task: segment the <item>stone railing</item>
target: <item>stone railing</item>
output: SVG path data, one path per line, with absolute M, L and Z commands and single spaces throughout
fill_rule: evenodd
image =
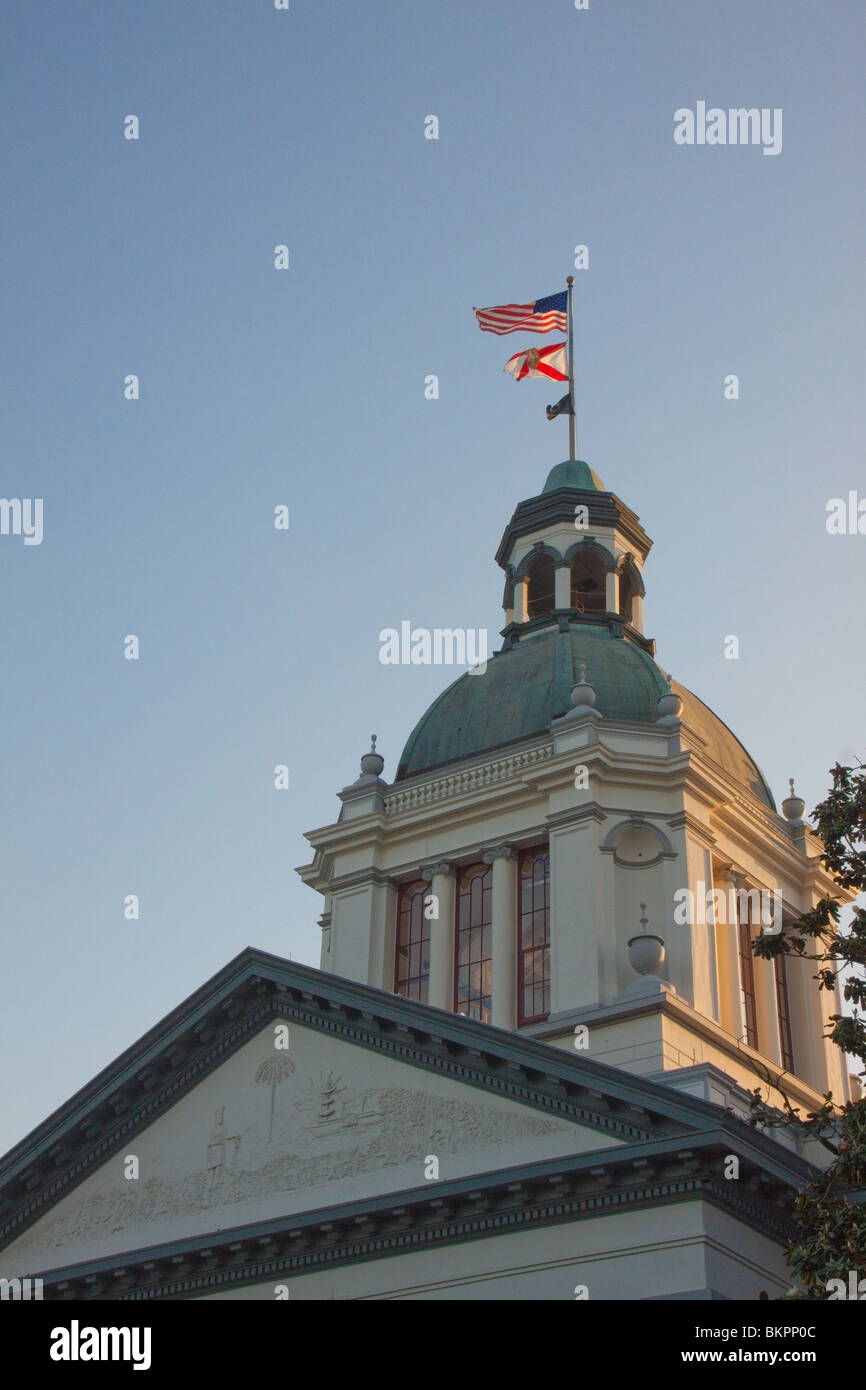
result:
M 482 789 L 509 779 L 521 770 L 550 758 L 553 752 L 552 743 L 511 755 L 448 775 L 391 791 L 385 795 L 385 814 L 398 814 L 472 791 Z

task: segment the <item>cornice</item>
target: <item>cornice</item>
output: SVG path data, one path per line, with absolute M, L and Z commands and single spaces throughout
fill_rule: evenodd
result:
M 354 888 L 364 887 L 371 884 L 378 886 L 394 886 L 396 881 L 394 875 L 389 871 L 385 871 L 375 866 L 369 866 L 364 869 L 331 878 L 328 883 L 328 891 L 333 896 Z
M 423 856 L 390 865 L 387 871 L 376 870 L 373 878 L 365 869 L 334 879 L 329 883 L 329 892 L 333 895 L 346 887 L 356 886 L 369 880 L 397 888 L 425 876 L 437 863 L 444 862 L 451 864 L 456 871 L 481 862 L 490 863 L 494 857 L 501 857 L 510 846 L 511 857 L 517 857 L 521 850 L 534 847 L 544 840 L 548 827 L 546 817 L 536 824 L 525 825 L 509 836 L 506 847 L 501 833 L 471 842 L 461 840 L 459 848 L 450 848 L 431 859 Z
M 506 572 L 510 553 L 517 539 L 563 522 L 573 525 L 576 501 L 588 507 L 588 522 L 587 531 L 591 534 L 597 530 L 619 532 L 629 543 L 629 547 L 638 553 L 643 565 L 652 546 L 652 542 L 640 524 L 638 516 L 613 492 L 565 488 L 561 488 L 519 503 L 506 527 L 495 556 L 496 561 Z
M 5 1156 L 0 1165 L 0 1248 L 9 1243 L 225 1060 L 275 1018 L 296 1023 L 597 1130 L 619 1140 L 634 1141 L 701 1128 L 711 1111 L 607 1065 L 571 1056 L 550 1045 L 248 948 Z
M 764 1075 L 772 1086 L 788 1094 L 798 1103 L 813 1111 L 819 1108 L 823 1098 L 818 1092 L 791 1072 L 723 1029 L 719 1024 L 696 1011 L 682 996 L 667 991 L 658 994 L 637 996 L 632 999 L 568 1010 L 542 1024 L 532 1026 L 532 1037 L 549 1038 L 571 1034 L 575 1023 L 590 1025 L 594 1022 L 605 1024 L 658 1012 L 710 1043 L 721 1052 L 738 1061 L 756 1076 Z
M 545 820 L 549 830 L 575 825 L 588 820 L 593 820 L 598 823 L 602 823 L 608 818 L 607 811 L 594 801 L 546 815 Z
M 701 750 L 697 748 L 689 751 L 690 759 L 685 780 L 685 789 L 706 807 L 710 820 L 709 833 L 716 835 L 717 842 L 720 834 L 730 833 L 751 844 L 759 837 L 763 854 L 793 877 L 805 883 L 804 874 L 808 862 L 787 833 L 786 824 L 777 812 L 756 797 L 746 795 L 741 785 Z
M 716 806 L 710 813 L 712 828 L 717 836 L 717 848 L 724 837 L 737 842 L 746 850 L 753 850 L 756 843 L 760 845 L 760 855 L 765 864 L 786 875 L 804 891 L 808 891 L 823 872 L 814 860 L 807 859 L 804 855 L 778 825 L 774 825 L 775 814 L 768 809 L 767 819 L 744 798 L 734 793 L 729 793 L 726 801 Z M 844 901 L 848 900 L 831 878 L 823 876 L 827 887 Z
M 704 848 L 713 851 L 717 844 L 717 838 L 705 823 L 686 810 L 666 819 L 669 829 L 676 830 L 683 829 Z
M 271 1281 L 277 1283 L 326 1267 L 337 1267 L 528 1229 L 686 1201 L 708 1201 L 781 1245 L 791 1238 L 790 1209 L 799 1186 L 814 1173 L 808 1164 L 781 1151 L 769 1161 L 760 1143 L 751 1141 L 734 1122 L 693 1140 L 633 1145 L 626 1152 L 606 1151 L 542 1161 L 402 1192 L 194 1237 L 41 1273 L 48 1301 L 92 1300 L 143 1301 L 190 1298 Z M 731 1183 L 722 1177 L 726 1158 L 734 1150 L 741 1160 L 739 1181 Z
M 608 730 L 633 734 L 666 737 L 651 725 L 642 726 L 603 719 L 592 723 L 595 736 L 591 743 L 579 744 L 557 752 L 550 762 L 526 772 L 524 779 L 526 784 L 536 790 L 546 792 L 556 787 L 563 779 L 572 780 L 576 760 L 587 766 L 600 783 L 607 787 L 627 786 L 637 790 L 649 785 L 671 791 L 682 786 L 688 770 L 688 754 L 672 753 L 665 748 L 656 753 L 634 753 L 615 748 L 604 742 L 603 734 Z M 567 726 L 557 734 L 564 734 L 569 731 Z M 662 814 L 670 815 L 670 809 Z

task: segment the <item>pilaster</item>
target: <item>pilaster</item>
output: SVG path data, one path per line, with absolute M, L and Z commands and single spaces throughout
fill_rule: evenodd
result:
M 714 881 L 713 888 L 719 887 L 727 898 L 722 921 L 714 923 L 718 968 L 720 1016 L 721 1025 L 735 1038 L 741 1038 L 745 1032 L 740 977 L 738 932 L 737 923 L 728 921 L 727 903 L 730 899 L 730 889 L 736 890 L 736 877 L 730 865 L 724 872 L 723 882 L 718 884 Z
M 597 1005 L 601 997 L 599 970 L 598 925 L 600 906 L 598 899 L 596 868 L 600 857 L 598 846 L 599 825 L 595 816 L 585 816 L 573 823 L 550 828 L 549 839 L 551 866 L 551 1015 L 569 1009 Z
M 554 606 L 558 609 L 567 609 L 571 607 L 571 570 L 569 565 L 558 565 L 555 570 L 555 581 Z
M 422 878 L 431 884 L 431 891 L 437 901 L 438 915 L 431 918 L 430 951 L 430 969 L 428 1001 L 432 1006 L 454 1012 L 454 959 L 456 866 L 443 860 L 422 870 Z
M 492 866 L 492 948 L 493 964 L 492 1023 L 500 1028 L 513 1029 L 516 1025 L 516 966 L 517 950 L 516 851 L 511 845 L 503 844 L 484 854 L 483 861 Z

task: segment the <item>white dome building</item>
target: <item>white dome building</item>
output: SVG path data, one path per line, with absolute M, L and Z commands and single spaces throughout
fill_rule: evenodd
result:
M 848 1079 L 840 1051 L 820 1038 L 838 1002 L 814 985 L 814 966 L 799 959 L 755 960 L 750 941 L 759 931 L 783 929 L 835 886 L 819 866 L 820 843 L 802 820 L 802 802 L 788 801 L 781 816 L 757 764 L 716 714 L 655 664 L 655 643 L 643 634 L 643 569 L 651 544 L 637 517 L 580 461 L 555 466 L 540 495 L 518 505 L 496 553 L 506 576 L 504 644 L 482 673 L 467 671 L 437 699 L 411 732 L 391 786 L 380 780 L 381 757 L 343 794 L 340 821 L 308 836 L 317 852 L 303 879 L 326 895 L 322 969 L 573 1050 L 576 1026 L 586 1026 L 589 1056 L 720 1101 L 719 1073 L 748 1089 L 784 1074 L 788 1094 L 810 1109 L 827 1089 L 847 1100 Z M 633 938 L 649 933 L 664 943 L 656 971 L 638 965 Z
M 320 971 L 248 947 L 0 1160 L 0 1275 L 20 1291 L 31 1278 L 50 1300 L 264 1299 L 751 1299 L 785 1290 L 791 1202 L 814 1170 L 788 1139 L 754 1130 L 743 1119 L 750 1090 L 812 1110 L 829 1088 L 840 1102 L 850 1094 L 841 1054 L 821 1037 L 837 1002 L 818 991 L 808 963 L 755 960 L 751 940 L 761 929 L 783 929 L 828 891 L 843 896 L 819 866 L 820 846 L 792 792 L 779 815 L 759 767 L 715 714 L 661 671 L 643 627 L 643 568 L 651 545 L 636 516 L 581 462 L 554 467 L 540 494 L 517 506 L 496 555 L 505 573 L 503 650 L 449 687 L 415 725 L 390 784 L 375 748 L 362 759 L 361 777 L 342 791 L 339 819 L 309 835 L 315 855 L 301 876 L 325 896 Z

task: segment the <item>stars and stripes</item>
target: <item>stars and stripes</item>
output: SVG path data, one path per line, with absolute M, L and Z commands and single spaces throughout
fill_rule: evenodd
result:
M 513 354 L 503 369 L 518 381 L 531 377 L 568 383 L 569 390 L 559 401 L 546 407 L 546 416 L 549 421 L 565 415 L 569 424 L 569 459 L 577 460 L 577 438 L 573 370 L 573 317 L 572 300 L 574 277 L 569 275 L 566 281 L 568 289 L 530 303 L 498 305 L 474 311 L 480 330 L 500 335 L 522 330 L 537 333 L 567 332 L 567 352 L 565 342 L 559 342 Z
M 474 310 L 481 331 L 493 332 L 500 335 L 520 330 L 526 330 L 541 333 L 566 330 L 567 324 L 567 292 L 563 292 L 526 304 L 511 304 Z
M 564 341 L 537 348 L 530 348 L 512 356 L 506 364 L 504 370 L 510 374 L 518 381 L 528 377 L 543 377 L 562 382 L 568 381 L 567 366 Z

